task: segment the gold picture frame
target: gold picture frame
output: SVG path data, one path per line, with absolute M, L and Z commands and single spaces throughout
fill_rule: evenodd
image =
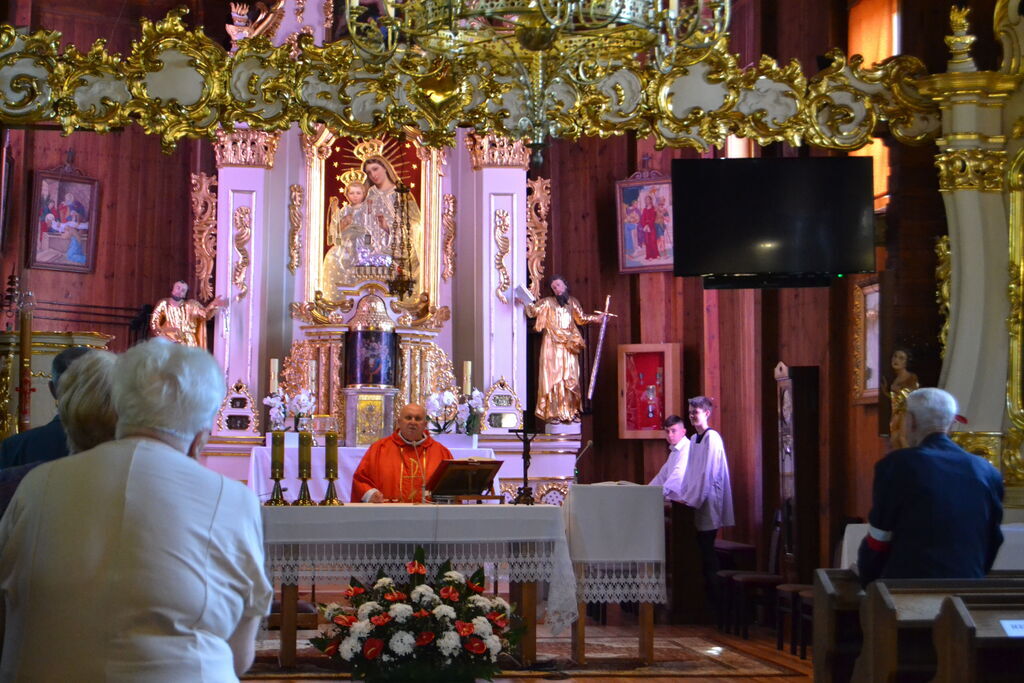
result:
M 668 415 L 679 414 L 681 404 L 680 345 L 676 343 L 659 343 L 655 344 L 634 344 L 618 345 L 618 355 L 619 439 L 665 439 L 663 422 Z
M 880 286 L 876 278 L 858 282 L 853 289 L 853 303 L 852 307 L 853 331 L 851 337 L 853 365 L 852 390 L 854 403 L 876 403 L 879 397 L 882 372 L 880 349 Z

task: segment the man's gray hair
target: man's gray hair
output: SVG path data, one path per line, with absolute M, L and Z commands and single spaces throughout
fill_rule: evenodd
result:
M 909 394 L 906 400 L 906 410 L 909 415 L 913 415 L 916 425 L 914 432 L 921 437 L 938 432 L 947 432 L 957 413 L 958 408 L 956 400 L 950 393 L 938 388 L 929 387 L 916 390 Z
M 134 429 L 148 429 L 155 430 L 190 441 L 201 431 L 211 428 L 214 417 L 225 395 L 225 383 L 223 374 L 216 361 L 207 351 L 173 343 L 161 338 L 156 338 L 135 346 L 118 357 L 112 391 L 114 407 L 118 415 L 117 438 Z
M 114 438 L 117 416 L 112 406 L 111 387 L 117 358 L 113 353 L 102 350 L 93 350 L 74 362 L 62 376 L 58 401 L 58 412 L 66 434 L 69 452 L 75 453 L 90 449 Z

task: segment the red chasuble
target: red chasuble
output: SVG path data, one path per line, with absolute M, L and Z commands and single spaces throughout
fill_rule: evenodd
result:
M 452 454 L 446 447 L 429 436 L 419 446 L 413 446 L 405 442 L 397 432 L 372 444 L 363 457 L 353 476 L 351 502 L 362 502 L 364 494 L 372 489 L 377 488 L 386 500 L 397 500 L 403 502 L 421 502 L 424 485 L 441 461 L 452 459 Z

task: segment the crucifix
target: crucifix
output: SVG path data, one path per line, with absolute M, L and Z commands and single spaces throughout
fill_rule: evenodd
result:
M 518 488 L 516 497 L 512 503 L 516 505 L 533 505 L 535 501 L 532 494 L 532 489 L 529 485 L 528 478 L 528 471 L 530 463 L 530 445 L 532 441 L 539 433 L 537 432 L 530 432 L 524 429 L 511 429 L 509 431 L 517 436 L 523 445 L 523 485 Z

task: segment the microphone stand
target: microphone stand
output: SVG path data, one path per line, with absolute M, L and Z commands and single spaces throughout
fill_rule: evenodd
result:
M 517 436 L 523 445 L 523 485 L 518 488 L 516 497 L 511 504 L 518 505 L 534 505 L 535 501 L 532 494 L 532 489 L 529 485 L 528 478 L 528 471 L 530 463 L 530 445 L 532 441 L 540 433 L 534 432 L 529 432 L 525 429 L 511 429 L 509 431 Z

